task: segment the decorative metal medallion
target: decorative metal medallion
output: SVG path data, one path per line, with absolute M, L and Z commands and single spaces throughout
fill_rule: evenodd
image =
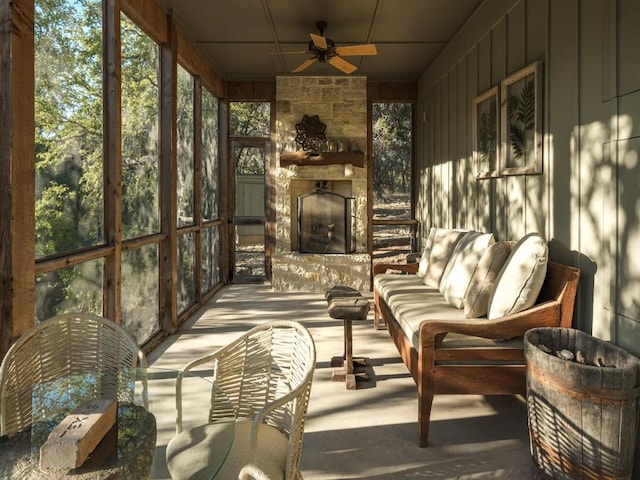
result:
M 321 150 L 321 147 L 326 140 L 325 133 L 326 125 L 320 122 L 318 115 L 309 116 L 304 114 L 300 123 L 296 124 L 296 135 L 295 140 L 298 146 L 304 150 L 317 152 Z

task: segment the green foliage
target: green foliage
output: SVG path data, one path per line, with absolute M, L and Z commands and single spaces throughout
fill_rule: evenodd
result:
M 103 237 L 102 104 L 101 2 L 94 0 L 44 0 L 36 2 L 35 36 L 36 98 L 35 108 L 36 140 L 36 254 L 38 258 L 101 242 Z
M 203 154 L 203 187 L 202 196 L 203 218 L 208 219 L 215 219 L 219 217 L 218 208 L 218 185 L 219 181 L 218 176 L 219 167 L 218 150 L 218 101 L 211 93 L 204 89 L 202 98 L 203 104 L 202 148 Z
M 509 121 L 509 135 L 513 159 L 520 159 L 525 158 L 528 150 L 527 145 L 527 137 L 535 127 L 535 88 L 534 79 L 525 81 L 519 95 L 510 95 L 507 100 L 507 105 Z
M 158 232 L 159 228 L 159 183 L 158 179 L 159 109 L 159 89 L 158 85 L 159 65 L 159 47 L 123 14 L 121 22 L 121 87 L 122 93 L 121 97 L 122 177 L 122 230 L 123 238 L 130 238 L 141 235 Z
M 270 104 L 267 102 L 230 102 L 230 135 L 235 136 L 268 136 L 270 133 Z
M 497 111 L 495 102 L 491 101 L 489 104 L 489 111 L 484 111 L 479 115 L 478 122 L 478 152 L 480 162 L 490 168 L 496 167 L 490 163 L 496 159 L 497 147 Z
M 375 103 L 373 107 L 373 161 L 374 165 L 373 182 L 374 193 L 379 200 L 394 194 L 401 193 L 406 194 L 410 193 L 411 179 L 412 133 L 412 105 L 407 103 Z
M 230 111 L 230 130 L 234 136 L 265 136 L 269 135 L 270 127 L 270 104 L 266 102 L 231 102 Z M 265 161 L 262 149 L 258 148 L 241 146 L 235 148 L 233 153 L 235 169 L 236 174 L 257 175 L 264 175 L 265 171 Z
M 194 154 L 193 149 L 194 127 L 193 109 L 194 103 L 194 78 L 183 68 L 178 65 L 177 98 L 177 154 L 178 172 L 177 187 L 179 226 L 192 224 L 194 215 Z

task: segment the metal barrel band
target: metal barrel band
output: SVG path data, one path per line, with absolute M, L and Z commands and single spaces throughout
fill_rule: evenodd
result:
M 537 379 L 542 383 L 552 385 L 555 387 L 559 387 L 565 392 L 575 398 L 588 398 L 605 401 L 624 401 L 635 400 L 640 397 L 640 385 L 630 389 L 621 389 L 599 388 L 574 384 L 557 375 L 541 369 L 537 366 L 529 363 L 526 369 Z

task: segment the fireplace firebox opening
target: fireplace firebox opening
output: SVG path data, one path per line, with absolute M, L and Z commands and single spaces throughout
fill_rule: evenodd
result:
M 355 197 L 348 197 L 328 190 L 327 181 L 320 180 L 316 182 L 315 191 L 299 196 L 297 205 L 298 251 L 303 253 L 345 254 L 355 252 L 356 247 L 354 231 L 355 217 Z

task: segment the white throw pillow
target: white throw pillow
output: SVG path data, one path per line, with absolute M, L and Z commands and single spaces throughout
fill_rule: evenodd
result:
M 534 305 L 545 279 L 548 259 L 548 246 L 543 237 L 538 233 L 532 233 L 525 236 L 517 242 L 499 274 L 496 282 L 496 286 L 489 300 L 488 311 L 488 318 L 492 319 L 519 312 Z
M 441 279 L 439 286 L 440 292 L 448 303 L 457 308 L 462 308 L 464 296 L 474 271 L 482 255 L 495 240 L 492 233 L 468 232 L 456 243 Z
M 489 299 L 494 289 L 498 274 L 504 265 L 508 257 L 515 242 L 508 242 L 500 241 L 489 246 L 480 259 L 469 282 L 463 303 L 465 318 L 474 318 L 485 317 L 487 314 Z
M 429 260 L 427 270 L 423 279 L 423 283 L 428 286 L 438 288 L 441 279 L 454 247 L 463 234 L 468 231 L 462 230 L 443 228 L 437 228 L 429 255 Z
M 429 261 L 429 257 L 437 229 L 436 227 L 431 227 L 428 238 L 426 240 L 419 263 L 417 275 L 423 278 L 427 272 Z

